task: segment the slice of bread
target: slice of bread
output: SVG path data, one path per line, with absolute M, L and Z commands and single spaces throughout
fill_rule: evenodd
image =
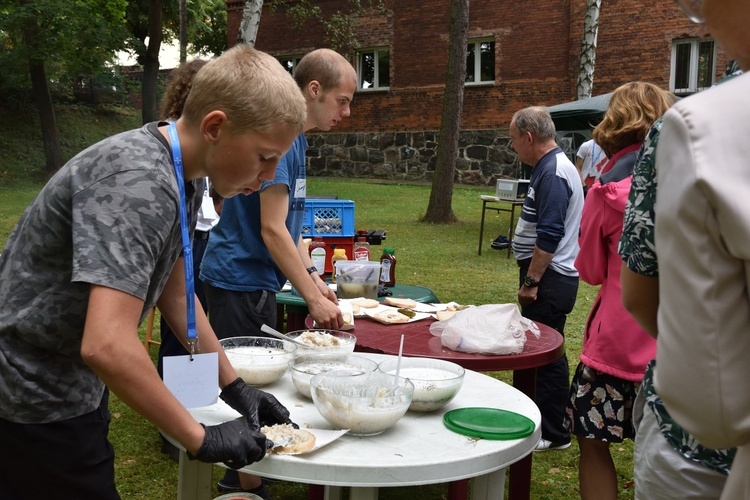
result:
M 444 311 L 438 311 L 436 312 L 436 316 L 437 320 L 441 321 L 449 319 L 455 315 L 458 311 L 453 311 L 448 310 Z
M 377 313 L 373 316 L 373 318 L 384 323 L 405 323 L 409 321 L 409 317 L 397 311 L 393 310 L 385 310 Z
M 399 308 L 412 309 L 417 306 L 417 302 L 411 299 L 402 298 L 386 297 L 384 300 L 385 303 Z
M 302 453 L 311 450 L 315 445 L 315 436 L 308 431 L 300 429 L 296 429 L 290 424 L 276 424 L 272 426 L 265 426 L 260 429 L 260 433 L 265 435 L 267 439 L 271 440 L 275 443 L 281 443 L 287 438 L 292 437 L 291 441 L 283 446 L 276 446 L 268 451 L 268 453 L 287 454 L 291 454 Z
M 373 308 L 377 307 L 380 303 L 376 300 L 362 297 L 351 299 L 348 301 L 353 305 L 357 305 L 364 308 Z

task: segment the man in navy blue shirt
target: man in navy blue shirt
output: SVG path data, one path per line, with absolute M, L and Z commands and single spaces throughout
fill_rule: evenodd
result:
M 512 244 L 514 254 L 520 269 L 518 298 L 523 316 L 547 325 L 563 334 L 567 315 L 574 308 L 578 287 L 578 273 L 573 264 L 579 249 L 577 241 L 584 198 L 578 171 L 555 141 L 556 129 L 549 113 L 544 107 L 529 107 L 515 113 L 509 128 L 512 145 L 521 162 L 533 167 L 528 191 Z M 568 359 L 564 354 L 560 359 L 537 370 L 536 401 L 542 415 L 542 437 L 536 447 L 537 452 L 570 447 L 570 434 L 562 426 L 569 389 Z

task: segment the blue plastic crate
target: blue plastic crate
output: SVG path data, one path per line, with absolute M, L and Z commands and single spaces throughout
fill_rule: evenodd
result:
M 303 221 L 302 232 L 302 237 L 325 236 L 349 237 L 355 235 L 354 212 L 354 202 L 350 200 L 312 199 L 305 200 L 305 212 Z

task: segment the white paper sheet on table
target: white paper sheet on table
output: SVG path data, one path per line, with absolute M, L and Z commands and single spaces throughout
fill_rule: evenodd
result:
M 365 315 L 381 323 L 386 324 L 398 324 L 400 323 L 395 323 L 383 321 L 378 318 L 377 314 L 383 311 L 389 311 L 387 310 L 397 311 L 398 308 L 381 304 L 374 308 L 361 308 L 360 311 L 365 313 Z M 410 318 L 406 323 L 410 323 L 422 320 L 432 316 L 428 313 L 424 312 L 420 312 L 414 311 L 414 316 Z
M 414 312 L 429 313 L 434 313 L 441 309 L 437 306 L 445 306 L 440 304 L 417 303 L 415 307 L 411 308 Z
M 299 453 L 283 453 L 286 455 L 300 455 L 313 452 L 329 444 L 342 436 L 348 432 L 348 429 L 340 430 L 334 430 L 318 429 L 306 428 L 305 430 L 314 435 L 316 439 L 314 447 L 310 450 Z

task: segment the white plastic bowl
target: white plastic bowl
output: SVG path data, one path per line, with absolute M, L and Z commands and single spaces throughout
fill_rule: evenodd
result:
M 377 371 L 359 375 L 330 371 L 313 376 L 310 383 L 313 402 L 321 415 L 336 429 L 348 429 L 350 434 L 358 436 L 369 436 L 379 434 L 396 424 L 409 408 L 414 391 L 414 386 L 409 380 L 399 377 L 398 383 L 394 389 L 395 376 Z
M 258 386 L 269 384 L 279 379 L 288 371 L 290 363 L 293 360 L 298 347 L 291 342 L 272 338 L 246 336 L 248 337 L 233 337 L 219 340 L 231 364 L 239 376 L 249 385 Z
M 298 346 L 296 357 L 304 357 L 315 356 L 321 359 L 332 361 L 339 361 L 344 360 L 351 355 L 355 348 L 356 342 L 356 338 L 353 334 L 337 330 L 313 329 L 299 330 L 287 333 L 288 337 L 298 340 L 308 345 L 308 347 Z
M 291 374 L 293 383 L 298 392 L 307 398 L 312 399 L 310 386 L 310 382 L 313 376 L 330 371 L 337 371 L 355 375 L 373 372 L 377 369 L 377 363 L 369 359 L 358 356 L 349 356 L 343 360 L 339 361 L 320 359 L 316 356 L 300 356 L 291 365 Z
M 433 358 L 412 358 L 404 357 L 401 361 L 399 376 L 410 380 L 415 385 L 414 394 L 409 409 L 413 411 L 428 412 L 440 409 L 452 400 L 459 391 L 462 385 L 465 373 L 465 369 L 455 363 Z M 379 371 L 395 375 L 397 359 L 389 359 L 378 364 Z

